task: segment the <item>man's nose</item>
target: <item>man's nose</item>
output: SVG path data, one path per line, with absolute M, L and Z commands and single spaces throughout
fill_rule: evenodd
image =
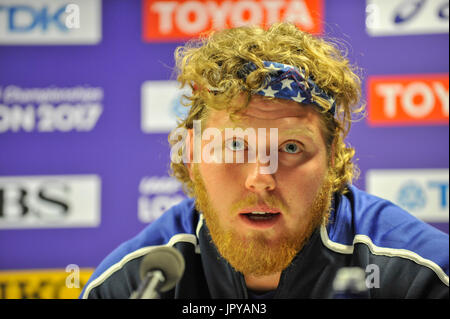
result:
M 249 172 L 248 170 L 245 183 L 245 187 L 249 190 L 256 193 L 262 193 L 269 192 L 274 190 L 276 186 L 276 182 L 273 174 L 261 174 L 261 166 L 264 166 L 257 160 L 256 163 L 249 164 Z

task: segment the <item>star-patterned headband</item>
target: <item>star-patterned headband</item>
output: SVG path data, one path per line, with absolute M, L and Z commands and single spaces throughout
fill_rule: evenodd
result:
M 305 72 L 293 66 L 275 62 L 267 61 L 263 61 L 265 68 L 270 71 L 270 77 L 266 86 L 262 89 L 255 92 L 254 93 L 264 96 L 292 100 L 300 103 L 317 105 L 320 109 L 324 109 L 313 97 L 320 97 L 328 101 L 332 106 L 328 112 L 334 115 L 336 106 L 335 100 L 322 89 L 310 78 L 305 78 Z M 257 69 L 257 66 L 252 62 L 245 64 L 240 75 L 242 78 L 246 78 L 250 73 Z

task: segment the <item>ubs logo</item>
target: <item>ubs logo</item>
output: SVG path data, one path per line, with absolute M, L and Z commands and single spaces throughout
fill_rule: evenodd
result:
M 41 176 L 19 177 L 0 177 L 0 228 L 70 227 L 97 226 L 100 219 L 100 180 L 95 176 L 86 175 L 82 176 Z
M 36 218 L 59 219 L 68 216 L 70 212 L 69 196 L 71 191 L 70 186 L 62 182 L 54 181 L 45 181 L 37 187 L 30 187 L 27 185 L 19 183 L 12 183 L 0 186 L 0 219 L 14 219 L 19 220 L 25 218 Z

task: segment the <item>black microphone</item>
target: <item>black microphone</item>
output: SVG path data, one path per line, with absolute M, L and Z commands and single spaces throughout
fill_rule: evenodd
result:
M 140 266 L 140 276 L 142 281 L 137 290 L 131 294 L 130 299 L 159 299 L 160 295 L 160 292 L 165 292 L 173 288 L 181 278 L 184 272 L 185 266 L 184 258 L 178 250 L 172 247 L 166 246 L 160 246 L 153 249 L 142 259 Z

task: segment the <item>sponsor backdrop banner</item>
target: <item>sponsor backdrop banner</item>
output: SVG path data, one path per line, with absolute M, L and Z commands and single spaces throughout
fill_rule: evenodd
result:
M 184 40 L 197 36 L 206 31 L 214 29 L 220 29 L 228 27 L 237 27 L 248 24 L 270 24 L 281 20 L 292 22 L 306 31 L 313 33 L 321 33 L 323 25 L 323 0 L 253 0 L 249 1 L 233 0 L 218 0 L 198 1 L 182 0 L 176 1 L 144 0 L 142 9 L 143 19 L 143 41 L 154 42 Z
M 168 175 L 170 152 L 167 134 L 187 111 L 180 103 L 183 93 L 175 82 L 173 54 L 176 47 L 208 30 L 248 24 L 269 24 L 275 21 L 290 21 L 311 33 L 340 39 L 349 47 L 348 58 L 363 69 L 363 100 L 367 105 L 367 117 L 354 123 L 348 142 L 356 149 L 356 158 L 362 174 L 354 183 L 359 187 L 396 203 L 418 218 L 448 233 L 449 201 L 449 59 L 449 0 L 347 0 L 250 0 L 244 1 L 72 0 L 68 3 L 60 0 L 0 0 L 0 298 L 75 298 L 92 271 L 108 253 L 159 217 L 164 211 L 184 198 L 180 184 Z

